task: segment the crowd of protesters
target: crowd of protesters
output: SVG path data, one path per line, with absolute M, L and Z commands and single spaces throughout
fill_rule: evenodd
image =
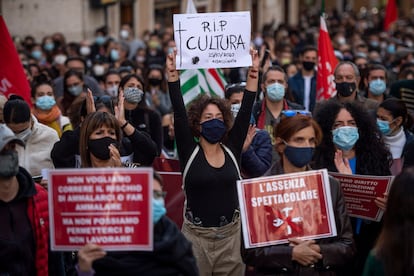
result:
M 406 235 L 412 227 L 413 191 L 405 184 L 413 178 L 413 171 L 406 168 L 414 164 L 413 114 L 414 110 L 414 18 L 400 18 L 386 32 L 383 27 L 383 11 L 374 10 L 361 12 L 327 13 L 328 29 L 339 64 L 335 67 L 334 80 L 337 94 L 329 100 L 317 101 L 316 78 L 318 57 L 317 36 L 319 28 L 319 15 L 301 14 L 298 26 L 267 24 L 252 37 L 251 68 L 222 68 L 227 81 L 225 99 L 200 95 L 186 109 L 181 95 L 179 75 L 175 67 L 175 46 L 172 26 L 156 25 L 155 29 L 135 38 L 131 25 L 125 24 L 117 31 L 102 27 L 96 30 L 93 38 L 72 42 L 66 41 L 64 33 L 56 32 L 37 40 L 32 36 L 14 37 L 14 42 L 31 88 L 31 106 L 18 96 L 0 97 L 0 217 L 7 227 L 0 231 L 0 275 L 46 275 L 51 273 L 71 275 L 130 275 L 136 272 L 151 275 L 282 275 L 390 275 L 394 264 L 404 276 L 414 274 L 412 239 Z M 88 243 L 79 251 L 79 258 L 47 253 L 47 237 L 36 232 L 38 227 L 49 226 L 34 224 L 32 215 L 48 217 L 44 193 L 48 183 L 41 176 L 41 170 L 57 168 L 124 167 L 151 166 L 155 157 L 177 158 L 180 162 L 186 199 L 182 233 L 166 218 L 162 190 L 162 179 L 154 175 L 157 184 L 154 188 L 154 236 L 159 240 L 152 254 L 114 252 L 108 253 L 98 246 Z M 350 218 L 337 179 L 329 178 L 338 234 L 335 238 L 305 241 L 292 238 L 288 244 L 244 250 L 236 185 L 238 179 L 307 171 L 320 168 L 339 173 L 377 176 L 400 175 L 390 194 L 376 199 L 377 206 L 385 211 L 384 220 L 379 222 Z M 395 258 L 388 250 L 398 250 L 401 242 L 392 237 L 396 216 L 407 224 L 398 229 L 409 246 Z M 27 205 L 42 200 L 33 213 L 26 212 Z M 405 204 L 403 209 L 398 207 L 397 200 Z

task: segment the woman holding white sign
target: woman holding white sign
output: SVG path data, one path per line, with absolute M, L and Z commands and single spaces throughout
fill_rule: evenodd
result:
M 184 104 L 180 89 L 179 74 L 176 68 L 176 51 L 168 55 L 166 64 L 170 96 L 174 111 L 174 124 L 178 154 L 183 172 L 183 185 L 186 197 L 186 213 L 182 230 L 185 235 L 193 244 L 193 249 L 201 275 L 244 275 L 244 265 L 241 258 L 240 251 L 241 242 L 240 231 L 239 206 L 237 196 L 236 182 L 240 177 L 239 163 L 243 145 L 249 126 L 251 111 L 258 85 L 259 60 L 257 51 L 251 50 L 252 64 L 247 74 L 246 88 L 241 106 L 233 125 L 233 120 L 229 104 L 223 99 L 202 95 L 192 102 L 187 113 Z M 194 138 L 198 139 L 197 143 Z
M 343 195 L 338 181 L 329 176 L 331 196 L 338 236 L 316 240 L 302 240 L 298 238 L 289 239 L 289 244 L 276 245 L 243 250 L 244 260 L 246 264 L 254 267 L 257 275 L 335 275 L 350 262 L 354 254 L 354 247 L 351 224 L 347 212 Z M 274 130 L 275 142 L 275 149 L 282 158 L 272 166 L 266 175 L 278 175 L 286 173 L 296 173 L 311 170 L 309 165 L 315 148 L 322 140 L 322 133 L 318 124 L 309 116 L 294 113 L 285 113 L 284 117 Z

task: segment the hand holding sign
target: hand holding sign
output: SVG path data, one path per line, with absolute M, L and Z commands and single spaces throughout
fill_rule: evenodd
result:
M 250 60 L 247 55 L 250 47 L 250 35 L 251 31 L 250 12 L 223 12 L 219 13 L 181 14 L 174 14 L 174 38 L 177 44 L 179 51 L 177 58 L 177 69 L 189 69 L 233 67 L 243 67 L 252 65 Z
M 292 251 L 292 260 L 294 260 L 304 266 L 310 266 L 317 262 L 318 260 L 322 259 L 322 255 L 318 252 L 311 248 L 316 243 L 313 239 L 308 241 L 304 241 L 294 246 L 293 250 Z
M 169 83 L 170 82 L 174 82 L 178 80 L 179 79 L 179 75 L 177 70 L 176 67 L 176 57 L 177 51 L 174 47 L 174 49 L 172 53 L 168 53 L 166 60 L 167 78 Z

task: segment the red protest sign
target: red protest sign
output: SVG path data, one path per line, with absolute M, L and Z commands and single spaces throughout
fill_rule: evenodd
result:
M 158 172 L 163 178 L 164 184 L 163 190 L 168 193 L 167 194 L 165 199 L 165 203 L 167 211 L 167 216 L 173 220 L 181 230 L 181 228 L 183 221 L 183 209 L 185 198 L 184 192 L 182 188 L 182 176 L 180 168 L 179 160 L 165 158 L 159 157 L 154 158 L 153 166 L 154 170 Z
M 384 212 L 376 205 L 374 201 L 376 197 L 383 197 L 384 193 L 388 192 L 391 187 L 393 176 L 377 176 L 355 175 L 342 174 L 330 172 L 328 173 L 340 181 L 347 207 L 349 216 L 367 219 L 376 221 L 380 221 Z
M 241 215 L 243 226 L 243 235 L 246 248 L 257 247 L 287 243 L 289 238 L 297 237 L 306 240 L 336 236 L 336 227 L 332 205 L 329 181 L 328 175 L 326 170 L 317 170 L 298 173 L 273 176 L 242 180 L 238 181 L 238 193 L 241 211 Z
M 51 246 L 52 250 L 72 251 L 77 250 L 87 243 L 99 244 L 106 250 L 134 251 L 139 250 L 152 250 L 153 244 L 152 201 L 152 168 L 139 168 L 135 169 L 117 168 L 107 168 L 103 169 L 69 169 L 49 170 L 48 174 L 49 184 L 49 195 Z

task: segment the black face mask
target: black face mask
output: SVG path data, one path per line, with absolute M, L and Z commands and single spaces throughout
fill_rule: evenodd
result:
M 118 147 L 118 142 L 110 137 L 105 137 L 97 139 L 92 139 L 88 141 L 88 149 L 90 153 L 91 153 L 97 158 L 101 160 L 108 160 L 110 157 L 110 151 L 108 147 L 112 144 L 114 144 Z
M 336 89 L 338 94 L 343 97 L 347 97 L 351 96 L 354 91 L 356 90 L 356 86 L 355 82 L 343 82 L 341 83 L 336 83 Z
M 19 170 L 18 158 L 18 154 L 17 151 L 13 150 L 5 150 L 0 156 L 0 177 L 3 178 L 10 178 L 17 175 Z
M 161 85 L 162 80 L 161 79 L 153 78 L 149 78 L 148 80 L 150 85 L 154 86 L 158 86 Z
M 314 70 L 315 64 L 314 62 L 306 61 L 302 62 L 302 64 L 303 68 L 307 71 L 311 71 Z

